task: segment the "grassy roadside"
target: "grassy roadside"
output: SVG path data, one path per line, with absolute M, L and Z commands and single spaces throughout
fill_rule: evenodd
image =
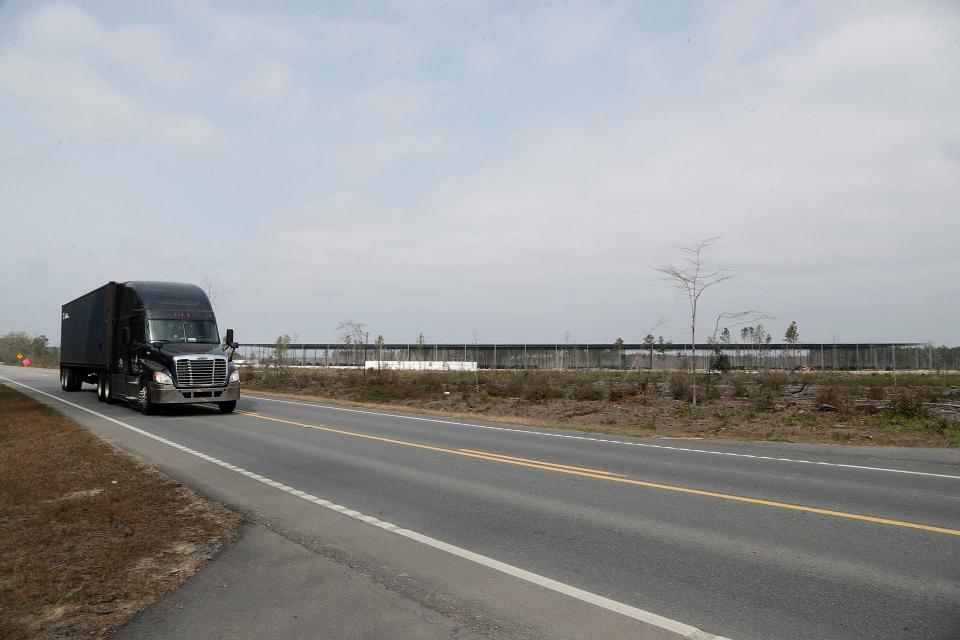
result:
M 245 370 L 242 375 L 246 391 L 356 406 L 612 434 L 651 437 L 713 438 L 942 447 L 960 447 L 960 376 L 907 374 L 898 376 L 815 373 L 731 373 L 711 378 L 708 388 L 706 377 L 699 379 L 699 407 L 691 406 L 690 374 L 675 372 L 484 371 L 480 373 L 371 371 L 341 370 Z
M 93 638 L 106 636 L 142 609 L 181 584 L 235 536 L 242 516 L 219 504 L 206 499 L 109 445 L 59 414 L 28 397 L 0 384 L 0 474 L 4 488 L 0 492 L 0 637 L 10 640 L 33 638 Z

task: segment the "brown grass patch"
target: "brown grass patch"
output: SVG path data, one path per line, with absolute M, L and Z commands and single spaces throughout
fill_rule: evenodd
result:
M 690 375 L 681 372 L 593 371 L 483 371 L 479 373 L 368 371 L 365 378 L 361 371 L 330 369 L 296 370 L 297 381 L 260 370 L 244 369 L 241 381 L 248 392 L 383 409 L 622 435 L 693 438 L 760 439 L 940 447 L 960 446 L 960 377 L 932 378 L 928 376 L 862 376 L 767 372 L 761 374 L 733 373 L 713 377 L 707 399 L 706 376 L 698 377 L 698 411 L 690 405 Z M 894 411 L 886 400 L 904 392 L 920 394 L 930 406 L 928 416 L 915 411 Z M 826 410 L 827 400 L 838 402 L 837 411 Z
M 212 502 L 110 446 L 57 413 L 26 396 L 0 385 L 0 546 L 0 637 L 10 640 L 24 638 L 102 638 L 146 606 L 181 584 L 235 535 L 242 516 L 219 504 Z

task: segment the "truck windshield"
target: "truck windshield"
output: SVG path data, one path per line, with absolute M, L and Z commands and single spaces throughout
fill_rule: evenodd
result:
M 219 335 L 215 321 L 193 320 L 149 320 L 149 342 L 183 342 L 215 344 L 219 343 Z

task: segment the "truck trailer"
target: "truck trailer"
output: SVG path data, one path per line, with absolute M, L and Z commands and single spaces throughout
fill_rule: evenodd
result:
M 233 330 L 229 328 L 221 342 L 214 312 L 207 296 L 201 288 L 191 284 L 147 281 L 111 282 L 62 306 L 60 387 L 65 391 L 79 391 L 84 383 L 95 384 L 100 402 L 126 401 L 148 415 L 167 404 L 214 403 L 225 413 L 233 412 L 239 397 L 239 371 L 231 361 L 238 344 L 233 341 Z

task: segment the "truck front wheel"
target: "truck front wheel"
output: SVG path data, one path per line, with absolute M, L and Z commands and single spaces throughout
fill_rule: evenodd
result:
M 145 384 L 141 384 L 138 395 L 138 406 L 141 412 L 145 415 L 154 415 L 157 411 L 157 407 L 150 399 L 149 394 L 149 390 Z
M 110 374 L 106 372 L 101 372 L 98 377 L 98 399 L 103 402 L 111 405 L 114 401 L 112 393 L 112 388 L 110 378 Z
M 227 414 L 231 413 L 235 410 L 237 403 L 236 399 L 232 401 L 226 401 L 217 403 L 219 408 L 221 412 Z

